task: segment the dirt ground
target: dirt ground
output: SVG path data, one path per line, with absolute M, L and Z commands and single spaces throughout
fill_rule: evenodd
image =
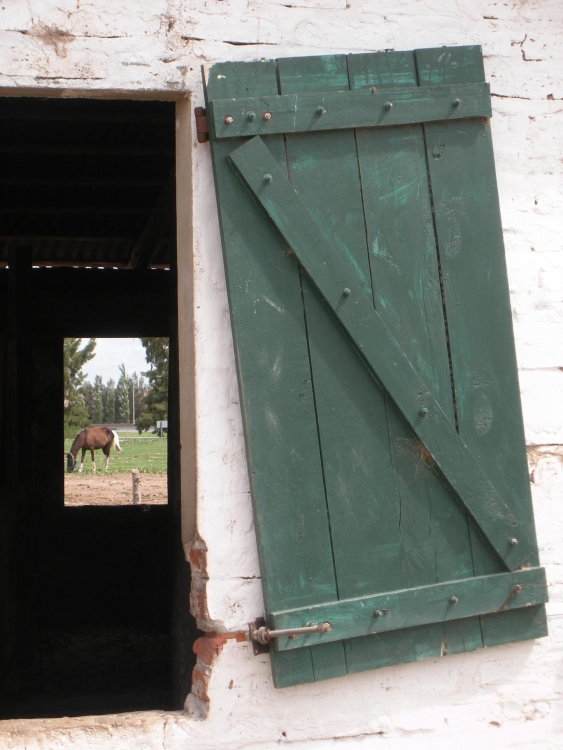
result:
M 65 474 L 65 505 L 132 505 L 132 478 L 130 473 L 118 474 L 105 474 L 101 471 L 97 474 L 81 475 L 77 473 Z M 142 504 L 167 504 L 167 476 L 163 474 L 156 474 L 140 473 Z

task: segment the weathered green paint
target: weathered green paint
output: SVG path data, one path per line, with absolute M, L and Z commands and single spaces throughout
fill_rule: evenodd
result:
M 209 117 L 215 138 L 219 139 L 246 136 L 296 133 L 369 127 L 384 127 L 433 121 L 491 116 L 490 94 L 488 84 L 445 85 L 421 88 L 417 87 L 399 88 L 382 92 L 378 90 L 334 91 L 334 86 L 338 85 L 337 78 L 314 94 L 308 86 L 306 92 L 253 98 L 234 98 L 211 101 L 209 109 Z M 270 119 L 264 120 L 265 111 L 271 115 Z
M 478 615 L 527 608 L 547 601 L 547 584 L 544 568 L 529 568 L 514 572 L 488 575 L 411 588 L 373 596 L 338 601 L 291 611 L 273 613 L 270 618 L 273 629 L 283 629 L 301 627 L 310 622 L 329 622 L 332 629 L 326 634 L 301 635 L 294 639 L 286 637 L 276 639 L 276 649 L 286 651 L 320 643 L 391 631 L 439 622 L 458 620 Z
M 324 233 L 315 221 L 258 136 L 233 151 L 229 158 L 294 252 L 300 263 L 346 332 L 366 366 L 387 391 L 442 473 L 510 571 L 529 561 L 537 548 L 521 524 L 480 467 L 435 399 L 428 385 L 414 368 L 397 341 Z M 265 171 L 273 175 L 273 181 L 267 185 L 261 180 Z M 418 413 L 422 404 L 429 410 L 425 418 Z M 351 297 L 345 297 L 342 290 L 346 287 L 352 291 Z M 515 538 L 518 543 L 513 546 L 510 541 Z
M 490 128 L 488 123 L 475 120 L 454 125 L 424 124 L 429 172 L 431 179 L 449 333 L 458 424 L 461 437 L 504 497 L 509 497 L 512 512 L 527 529 L 535 551 L 529 562 L 537 566 L 538 560 L 520 400 L 509 294 Z M 477 83 L 484 80 L 483 62 L 479 46 L 446 49 L 428 49 L 415 52 L 420 85 Z M 512 639 L 538 637 L 546 634 L 545 607 L 538 606 L 531 617 L 508 613 L 482 620 L 484 646 Z M 472 531 L 472 545 L 475 570 L 477 575 L 501 571 L 502 567 L 476 530 Z
M 337 596 L 319 450 L 302 302 L 299 270 L 295 261 L 285 250 L 285 244 L 267 218 L 258 214 L 254 202 L 226 160 L 233 143 L 214 143 L 213 157 L 241 396 L 249 467 L 266 608 L 292 606 L 281 602 L 309 603 L 311 599 L 320 602 Z M 249 90 L 255 95 L 278 91 L 274 62 L 237 65 L 215 65 L 208 71 L 206 94 L 209 98 L 241 95 Z M 314 681 L 311 653 L 300 653 L 291 658 L 282 655 L 274 656 L 274 671 L 283 686 L 287 675 L 300 682 Z M 283 138 L 275 135 L 267 144 L 281 165 L 285 160 Z
M 271 650 L 274 684 L 282 687 L 369 669 L 543 635 L 545 630 L 545 586 L 542 578 L 525 607 L 490 613 L 482 594 L 462 597 L 441 620 L 415 620 L 410 600 L 436 612 L 422 592 L 456 581 L 473 593 L 481 584 L 474 576 L 486 576 L 485 591 L 499 578 L 544 575 L 528 570 L 494 576 L 523 562 L 537 566 L 513 349 L 510 316 L 490 143 L 472 142 L 488 124 L 471 118 L 434 124 L 376 127 L 351 130 L 345 113 L 326 104 L 352 92 L 381 105 L 410 88 L 421 102 L 432 88 L 447 84 L 442 101 L 465 84 L 482 88 L 484 80 L 480 47 L 459 47 L 434 50 L 295 58 L 259 63 L 225 63 L 206 70 L 208 115 L 220 100 L 237 100 L 241 117 L 245 101 L 280 102 L 293 95 L 301 114 L 313 102 L 319 132 L 296 133 L 292 126 L 264 140 L 268 152 L 256 172 L 260 181 L 267 172 L 273 180 L 252 186 L 262 202 L 280 186 L 280 176 L 298 192 L 281 211 L 307 208 L 293 229 L 300 243 L 316 239 L 322 246 L 322 259 L 339 278 L 321 294 L 300 267 L 285 240 L 228 161 L 228 155 L 249 138 L 211 138 L 266 609 L 270 625 L 282 613 L 335 608 L 354 598 L 361 618 L 347 612 L 328 642 L 296 641 L 290 650 Z M 520 543 L 506 551 L 504 564 L 455 496 L 484 499 L 493 516 L 499 508 L 497 490 L 520 525 L 504 534 L 504 542 L 516 535 Z M 357 635 L 364 609 L 356 602 L 379 597 L 401 598 L 402 614 L 372 635 Z M 476 467 L 452 467 L 466 478 L 465 489 L 453 491 L 437 468 L 448 462 L 451 443 L 478 463 L 493 486 L 471 486 Z M 383 343 L 392 356 L 374 378 L 370 357 L 384 326 Z M 402 381 L 404 399 L 399 409 L 380 385 Z M 266 122 L 256 111 L 256 132 L 278 132 L 279 117 Z M 454 403 L 443 311 L 448 324 L 455 399 Z M 430 456 L 423 447 L 434 439 L 438 449 Z M 489 281 L 475 291 L 487 270 Z M 492 436 L 496 426 L 510 434 Z M 523 534 L 531 528 L 528 551 Z M 489 373 L 493 362 L 498 389 Z M 384 115 L 397 115 L 396 105 Z M 439 138 L 430 143 L 432 128 Z M 353 638 L 344 632 L 354 625 Z
M 389 441 L 386 397 L 354 354 L 349 342 L 305 276 L 303 285 L 318 422 L 329 508 L 339 598 L 412 586 L 405 563 L 404 535 L 400 527 L 401 511 Z M 366 241 L 365 220 L 356 141 L 353 132 L 333 132 L 286 136 L 286 149 L 290 179 L 332 241 L 367 295 L 371 296 L 370 256 Z M 342 88 L 347 84 L 347 57 L 341 56 L 284 59 L 277 62 L 282 93 L 304 90 Z M 419 543 L 407 555 L 414 559 L 421 552 Z M 318 662 L 317 649 L 313 649 L 313 659 Z M 443 641 L 443 626 L 437 638 Z M 387 633 L 373 638 L 387 638 Z M 327 201 L 327 186 L 331 196 Z
M 374 548 L 377 537 L 369 534 L 374 528 L 364 513 L 364 496 L 367 489 L 375 486 L 376 477 L 386 469 L 386 454 L 372 436 L 374 429 L 366 419 L 358 418 L 356 373 L 361 367 L 349 367 L 350 360 L 347 342 L 343 340 L 309 280 L 304 275 L 302 284 L 317 421 L 332 539 L 336 581 L 339 598 L 357 595 L 365 583 L 359 574 L 368 557 L 372 568 L 377 558 Z M 350 269 L 364 287 L 369 288 L 369 270 L 355 141 L 353 130 L 286 136 L 287 175 L 306 200 L 317 221 L 324 226 Z M 304 61 L 301 57 L 278 60 L 278 78 L 281 94 L 300 92 L 306 85 L 310 91 L 313 80 L 322 92 L 340 86 L 347 80 L 346 56 L 309 57 L 306 77 L 301 76 Z M 343 643 L 335 643 L 312 650 L 314 675 L 347 673 Z M 367 400 L 362 405 L 375 424 L 382 416 L 368 390 Z M 331 185 L 331 200 L 327 201 L 323 185 Z M 389 528 L 380 517 L 381 531 Z M 353 508 L 346 500 L 354 497 Z M 372 473 L 366 478 L 364 466 Z M 342 364 L 348 369 L 342 373 Z
M 466 45 L 468 46 L 430 48 L 415 50 L 418 82 L 419 86 L 453 85 L 474 83 L 478 84 L 485 81 L 482 48 L 478 45 Z
M 455 422 L 446 337 L 422 125 L 359 129 L 356 133 L 375 307 L 417 370 L 423 376 L 450 422 Z M 399 526 L 407 585 L 414 587 L 474 575 L 466 515 L 425 455 L 419 442 L 391 400 L 387 398 L 387 414 L 394 472 L 399 502 Z M 417 80 L 414 52 L 382 52 L 348 56 L 349 77 L 352 86 L 414 86 Z M 463 620 L 461 639 L 458 621 L 426 627 L 422 634 L 428 646 L 432 640 L 441 651 L 452 652 L 482 646 L 479 618 Z M 414 637 L 422 631 L 413 631 L 403 637 Z M 369 649 L 368 638 L 364 648 Z

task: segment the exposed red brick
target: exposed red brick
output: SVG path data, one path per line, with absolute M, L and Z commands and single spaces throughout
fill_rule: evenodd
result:
M 206 563 L 206 549 L 197 549 L 193 545 L 189 552 L 189 558 L 191 565 L 195 567 L 201 575 L 207 576 Z
M 194 577 L 190 594 L 190 612 L 199 620 L 205 620 L 208 616 L 206 594 L 205 586 L 201 584 L 201 579 L 198 580 Z
M 193 648 L 194 652 L 201 660 L 205 664 L 209 666 L 220 653 L 227 640 L 234 640 L 237 642 L 244 642 L 246 639 L 246 633 L 242 631 L 231 633 L 222 633 L 208 632 L 202 637 L 195 640 Z
M 190 596 L 190 609 L 192 613 L 198 621 L 204 621 L 208 619 L 206 587 L 208 578 L 207 567 L 207 548 L 204 541 L 197 534 L 192 543 L 186 550 L 192 573 L 192 582 Z
M 209 675 L 206 675 L 199 670 L 196 665 L 192 673 L 192 687 L 191 691 L 194 696 L 205 703 L 209 703 L 210 701 L 207 691 L 209 680 Z

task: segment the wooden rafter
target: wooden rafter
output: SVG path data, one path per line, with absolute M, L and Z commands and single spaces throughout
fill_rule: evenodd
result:
M 174 215 L 175 209 L 175 172 L 172 170 L 140 235 L 132 251 L 127 267 L 134 269 L 144 269 L 148 267 L 154 251 L 167 229 Z

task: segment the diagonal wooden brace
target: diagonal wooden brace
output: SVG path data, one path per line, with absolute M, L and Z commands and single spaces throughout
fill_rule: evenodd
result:
M 231 153 L 230 161 L 292 249 L 298 261 L 309 277 L 330 310 L 337 318 L 365 365 L 377 381 L 386 390 L 426 448 L 446 480 L 509 570 L 515 570 L 526 563 L 535 552 L 534 544 L 486 475 L 434 398 L 429 388 L 417 372 L 347 265 L 315 221 L 288 180 L 285 170 L 278 165 L 258 135 Z

